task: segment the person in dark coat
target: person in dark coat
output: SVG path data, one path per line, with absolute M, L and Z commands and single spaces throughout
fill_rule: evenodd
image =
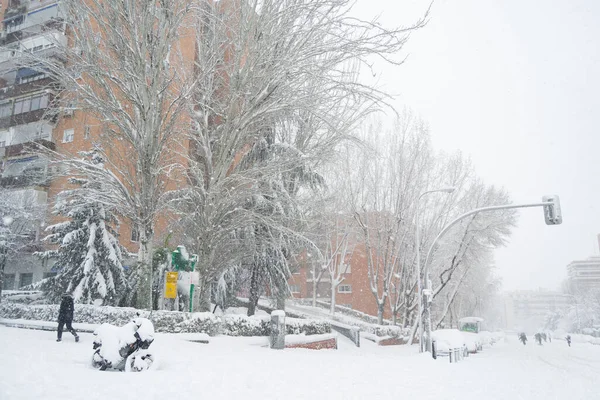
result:
M 74 336 L 77 343 L 79 341 L 79 337 L 76 332 L 72 327 L 72 323 L 74 311 L 74 304 L 73 297 L 69 294 L 63 294 L 59 310 L 58 323 L 57 343 L 62 340 L 62 334 L 65 323 L 67 330 L 71 332 Z

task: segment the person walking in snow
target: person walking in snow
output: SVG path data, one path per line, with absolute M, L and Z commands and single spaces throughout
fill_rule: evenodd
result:
M 567 341 L 569 348 L 571 345 L 571 336 L 569 335 L 566 336 L 566 341 Z
M 68 293 L 63 294 L 59 310 L 58 323 L 57 342 L 60 342 L 62 339 L 63 328 L 65 324 L 68 331 L 69 331 L 74 335 L 76 343 L 79 341 L 79 337 L 76 332 L 72 327 L 72 323 L 74 311 L 74 304 L 73 297 Z
M 522 331 L 519 335 L 519 340 L 524 344 L 522 345 L 526 345 L 527 339 L 527 337 L 525 333 L 523 332 Z

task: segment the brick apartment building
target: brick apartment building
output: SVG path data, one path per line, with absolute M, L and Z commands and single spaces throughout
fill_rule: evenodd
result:
M 0 44 L 8 50 L 0 52 L 0 187 L 34 200 L 46 207 L 46 214 L 31 223 L 31 234 L 35 235 L 37 244 L 43 236 L 43 226 L 54 218 L 50 214 L 53 199 L 65 188 L 66 181 L 62 179 L 51 179 L 50 162 L 41 156 L 27 151 L 27 143 L 35 142 L 63 154 L 76 154 L 80 151 L 89 149 L 102 130 L 101 124 L 88 114 L 75 108 L 64 108 L 58 113 L 47 115 L 54 96 L 51 79 L 43 70 L 19 67 L 19 57 L 24 51 L 56 58 L 66 62 L 56 43 L 64 45 L 68 42 L 68 35 L 60 7 L 60 0 L 1 0 L 2 29 L 0 33 Z M 343 282 L 337 287 L 336 304 L 377 316 L 377 306 L 369 284 L 365 246 L 356 245 L 349 261 L 350 267 Z M 33 257 L 30 251 L 5 267 L 4 290 L 18 289 L 56 273 L 51 264 Z M 290 280 L 293 296 L 299 298 L 311 298 L 313 288 L 312 265 L 306 261 Z M 137 251 L 138 235 L 127 221 L 122 221 L 119 230 L 121 243 L 132 253 Z M 183 35 L 180 46 L 184 60 L 195 60 L 197 50 L 194 35 Z M 327 276 L 323 276 L 318 287 L 318 299 L 328 301 L 330 297 L 330 287 Z M 157 240 L 165 228 L 164 221 L 159 221 L 157 228 Z M 384 318 L 390 318 L 390 304 L 386 304 Z
M 0 188 L 9 190 L 19 199 L 33 199 L 47 211 L 35 221 L 31 221 L 31 236 L 35 236 L 35 246 L 22 254 L 6 266 L 3 289 L 8 290 L 20 288 L 56 273 L 52 267 L 52 263 L 40 260 L 31 254 L 41 248 L 40 240 L 44 235 L 43 229 L 46 224 L 56 222 L 50 211 L 56 195 L 66 188 L 66 180 L 62 178 L 49 179 L 52 173 L 49 161 L 42 156 L 31 152 L 28 145 L 34 142 L 62 154 L 74 154 L 91 148 L 93 142 L 101 133 L 102 125 L 90 115 L 74 107 L 63 107 L 55 113 L 53 81 L 42 69 L 20 67 L 19 58 L 26 52 L 45 57 L 53 57 L 63 62 L 68 62 L 61 49 L 69 40 L 59 0 L 1 0 L 0 14 L 2 18 L 0 45 L 6 50 L 0 51 Z M 121 220 L 119 231 L 122 245 L 133 253 L 137 252 L 139 236 L 127 220 Z M 191 66 L 196 55 L 195 34 L 181 35 L 180 44 L 182 59 Z M 159 220 L 156 229 L 156 239 L 160 240 L 162 232 L 166 231 L 165 221 Z M 114 142 L 112 152 L 127 153 Z M 133 259 L 124 263 L 131 265 Z
M 364 244 L 356 244 L 351 255 L 347 261 L 349 267 L 344 275 L 344 279 L 337 288 L 335 301 L 336 305 L 345 307 L 371 315 L 377 316 L 377 303 L 370 287 L 368 272 L 368 264 L 366 256 L 366 252 Z M 307 257 L 305 260 L 301 261 L 299 267 L 293 274 L 288 282 L 294 298 L 301 299 L 312 299 L 314 286 L 312 257 Z M 330 304 L 331 294 L 331 284 L 326 272 L 321 278 L 317 287 L 317 299 Z M 386 302 L 384 314 L 384 318 L 388 319 L 391 318 L 391 314 L 389 302 Z

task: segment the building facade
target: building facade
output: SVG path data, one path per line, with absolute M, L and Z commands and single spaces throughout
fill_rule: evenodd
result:
M 59 11 L 59 3 L 55 0 L 33 0 L 29 1 L 3 0 L 1 8 L 2 28 L 0 35 L 0 45 L 4 48 L 0 53 L 0 190 L 6 191 L 11 199 L 31 209 L 40 210 L 20 229 L 19 236 L 31 238 L 17 257 L 12 257 L 6 265 L 3 289 L 16 289 L 40 280 L 54 273 L 49 265 L 33 256 L 34 252 L 41 249 L 40 240 L 47 215 L 51 173 L 49 161 L 42 156 L 31 151 L 32 142 L 56 151 L 55 127 L 60 116 L 48 112 L 54 97 L 51 80 L 43 69 L 23 67 L 21 62 L 24 53 L 60 59 L 61 53 L 57 50 L 60 44 L 66 44 L 65 25 Z
M 568 289 L 571 294 L 577 295 L 582 294 L 592 289 L 600 289 L 600 256 L 593 256 L 583 260 L 576 260 L 569 263 L 567 267 L 568 279 Z
M 51 58 L 61 62 L 68 62 L 63 48 L 72 44 L 61 7 L 61 2 L 56 0 L 1 0 L 0 14 L 2 18 L 0 61 L 0 190 L 12 196 L 36 205 L 44 211 L 34 217 L 26 234 L 31 236 L 31 245 L 21 249 L 16 257 L 11 257 L 5 268 L 4 290 L 18 289 L 56 273 L 51 261 L 41 260 L 33 254 L 43 249 L 44 227 L 59 221 L 51 212 L 56 195 L 68 187 L 66 178 L 52 178 L 58 170 L 43 156 L 32 148 L 42 146 L 61 154 L 77 155 L 80 151 L 89 150 L 102 134 L 103 125 L 90 114 L 55 97 L 59 89 L 42 67 L 36 68 L 34 63 L 24 60 L 30 55 L 46 59 Z M 182 34 L 179 39 L 181 69 L 191 69 L 196 53 L 195 34 Z M 128 220 L 121 219 L 118 229 L 121 243 L 130 253 L 137 253 L 139 234 Z M 161 241 L 168 230 L 166 218 L 159 218 L 155 226 L 156 240 Z M 110 152 L 127 154 L 127 150 L 123 144 L 110 142 Z M 164 183 L 169 190 L 181 180 L 179 176 Z M 133 164 L 132 156 L 124 156 L 125 163 Z M 189 125 L 189 121 L 183 116 L 181 122 Z M 126 266 L 133 264 L 134 259 L 129 258 Z
M 348 268 L 344 268 L 343 281 L 336 287 L 335 304 L 374 316 L 378 314 L 377 301 L 371 289 L 368 273 L 368 263 L 364 245 L 357 244 L 346 260 Z M 326 271 L 319 280 L 320 261 L 314 260 L 310 257 L 304 257 L 290 279 L 289 284 L 294 298 L 301 299 L 313 299 L 313 289 L 316 287 L 316 299 L 327 303 L 331 303 L 331 281 Z M 384 314 L 384 319 L 391 319 L 391 310 L 388 298 L 385 305 Z M 317 284 L 315 284 L 314 274 L 317 278 Z
M 540 289 L 538 290 L 524 290 L 509 292 L 505 294 L 504 305 L 504 327 L 508 329 L 529 332 L 534 332 L 544 327 L 548 314 L 554 312 L 564 313 L 573 303 L 573 296 L 555 291 Z

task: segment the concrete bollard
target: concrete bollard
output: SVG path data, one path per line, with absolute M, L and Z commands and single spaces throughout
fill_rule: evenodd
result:
M 269 343 L 271 349 L 285 349 L 285 336 L 286 332 L 285 317 L 285 311 L 281 310 L 276 310 L 271 313 L 271 330 Z

